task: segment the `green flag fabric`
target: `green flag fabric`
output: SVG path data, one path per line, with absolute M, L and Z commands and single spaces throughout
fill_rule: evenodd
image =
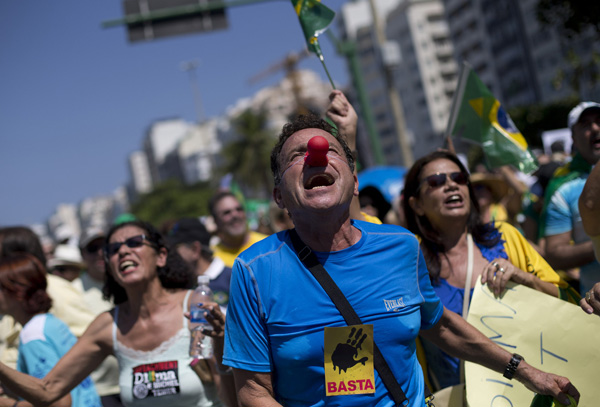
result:
M 292 0 L 292 3 L 297 14 L 307 42 L 307 48 L 321 58 L 322 54 L 317 38 L 319 34 L 325 31 L 332 21 L 336 13 L 321 3 L 320 0 Z
M 469 65 L 465 64 L 462 71 L 448 126 L 450 136 L 460 138 L 481 145 L 489 165 L 494 168 L 506 165 L 512 165 L 525 173 L 531 173 L 539 167 L 537 161 L 529 149 L 526 141 L 500 103 L 471 69 Z

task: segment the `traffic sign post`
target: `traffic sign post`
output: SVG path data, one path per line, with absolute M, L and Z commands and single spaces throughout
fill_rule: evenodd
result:
M 127 24 L 129 42 L 145 41 L 186 34 L 211 31 L 228 28 L 225 10 L 225 3 L 220 0 L 123 0 L 123 7 L 126 17 L 122 23 Z

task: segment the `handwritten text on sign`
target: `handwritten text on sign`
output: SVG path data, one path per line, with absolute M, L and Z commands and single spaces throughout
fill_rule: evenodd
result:
M 600 373 L 600 317 L 583 313 L 580 307 L 520 285 L 510 285 L 500 298 L 495 298 L 488 288 L 478 283 L 475 288 L 467 320 L 485 335 L 511 353 L 517 353 L 523 356 L 528 363 L 541 370 L 568 377 L 581 393 L 580 407 L 595 407 L 600 399 L 600 387 L 598 383 L 598 373 Z M 489 407 L 529 406 L 534 394 L 517 381 L 505 379 L 502 374 L 494 372 L 479 365 L 466 363 L 465 368 L 468 402 L 470 406 Z

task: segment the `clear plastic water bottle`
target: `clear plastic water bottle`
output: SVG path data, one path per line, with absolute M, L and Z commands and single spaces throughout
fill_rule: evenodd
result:
M 190 318 L 189 326 L 191 333 L 191 339 L 189 351 L 190 356 L 201 359 L 207 359 L 213 357 L 213 347 L 212 338 L 203 334 L 202 331 L 206 329 L 212 330 L 212 327 L 205 318 L 204 314 L 207 310 L 198 306 L 213 301 L 213 293 L 208 284 L 210 280 L 208 276 L 198 276 L 198 286 L 191 295 Z

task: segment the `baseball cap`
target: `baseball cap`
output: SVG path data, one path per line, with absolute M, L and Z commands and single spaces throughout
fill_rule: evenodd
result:
M 181 243 L 188 243 L 196 241 L 200 242 L 202 246 L 209 247 L 211 235 L 206 228 L 198 218 L 182 218 L 175 223 L 169 232 L 167 238 L 170 245 L 174 246 Z
M 79 247 L 83 249 L 88 246 L 88 244 L 95 240 L 99 238 L 105 238 L 106 234 L 102 228 L 93 226 L 95 227 L 90 227 L 84 230 L 79 240 Z
M 600 109 L 600 104 L 593 102 L 589 101 L 585 101 L 580 103 L 576 106 L 569 112 L 568 119 L 568 127 L 571 129 L 578 121 L 581 115 L 587 110 L 593 108 Z
M 115 218 L 113 222 L 113 225 L 119 225 L 128 222 L 130 222 L 138 220 L 136 216 L 130 213 L 122 213 Z

